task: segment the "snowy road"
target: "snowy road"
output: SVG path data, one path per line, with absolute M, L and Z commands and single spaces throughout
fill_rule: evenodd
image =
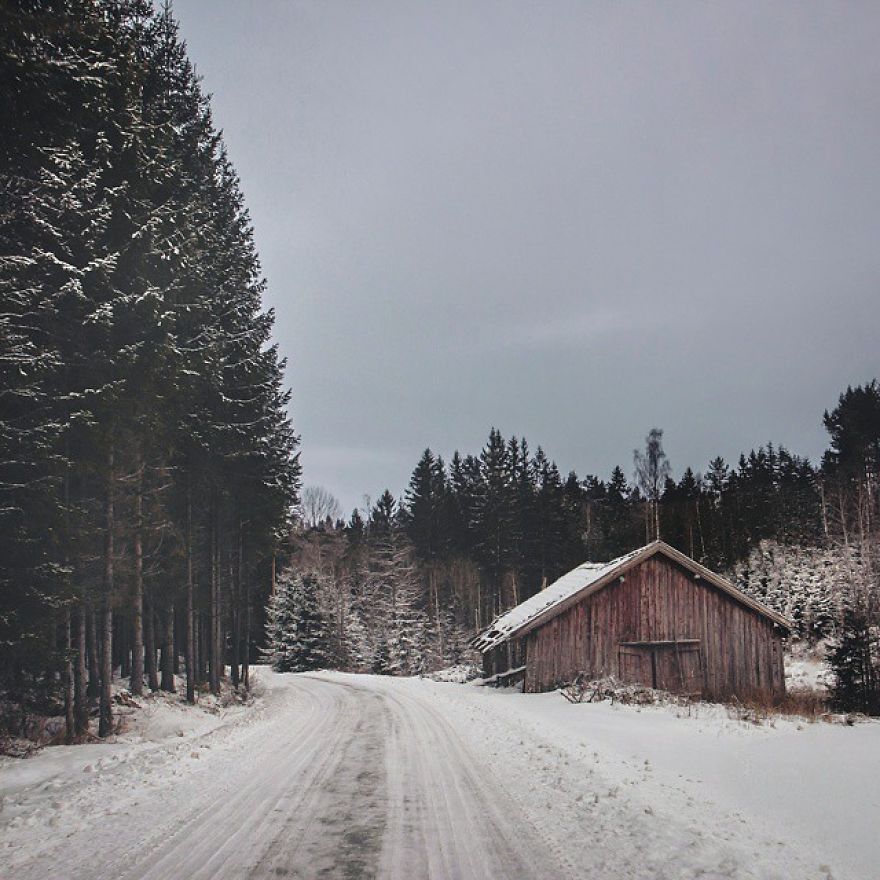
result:
M 463 749 L 454 730 L 433 707 L 412 696 L 358 684 L 301 677 L 292 682 L 298 708 L 307 705 L 310 711 L 297 722 L 296 740 L 311 744 L 301 747 L 302 761 L 284 740 L 278 743 L 278 754 L 289 753 L 269 775 L 283 792 L 279 804 L 263 812 L 264 837 L 258 846 L 260 858 L 243 862 L 240 877 L 379 877 L 403 880 L 415 878 L 538 877 L 556 876 L 558 866 L 518 824 L 505 822 L 503 794 L 489 774 L 480 771 Z
M 880 851 L 874 831 L 880 812 L 876 787 L 856 786 L 859 778 L 877 779 L 880 725 L 839 726 L 784 724 L 755 728 L 727 720 L 712 706 L 682 718 L 666 709 L 569 705 L 554 694 L 527 696 L 427 681 L 325 673 L 312 676 L 276 675 L 261 669 L 257 706 L 230 710 L 199 729 L 190 710 L 166 703 L 153 723 L 159 733 L 114 744 L 48 749 L 34 759 L 0 766 L 0 879 L 55 878 L 70 880 L 206 880 L 210 878 L 463 878 L 568 878 L 662 880 L 705 878 L 832 880 L 873 877 Z M 820 759 L 833 752 L 839 755 L 833 767 Z
M 57 816 L 50 839 L 33 841 L 11 856 L 15 879 L 57 877 L 150 880 L 226 878 L 473 878 L 494 877 L 521 878 L 566 876 L 545 846 L 512 810 L 491 774 L 476 765 L 447 721 L 426 701 L 365 678 L 371 686 L 300 676 L 271 676 L 271 692 L 259 717 L 212 733 L 182 750 L 154 750 L 121 760 L 85 783 L 86 792 L 70 791 L 72 806 L 82 799 L 77 816 Z

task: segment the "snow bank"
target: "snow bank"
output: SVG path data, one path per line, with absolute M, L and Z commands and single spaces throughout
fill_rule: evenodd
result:
M 445 682 L 461 684 L 477 679 L 480 675 L 481 670 L 476 666 L 469 664 L 459 664 L 429 673 L 425 677 L 438 682 Z
M 114 721 L 121 729 L 119 733 L 99 742 L 67 746 L 63 745 L 46 747 L 27 759 L 0 757 L 0 791 L 7 798 L 20 790 L 42 784 L 52 788 L 59 788 L 65 779 L 92 772 L 97 767 L 128 760 L 137 754 L 171 742 L 179 746 L 206 735 L 247 711 L 246 707 L 236 703 L 225 693 L 219 698 L 209 694 L 200 696 L 197 706 L 186 705 L 181 696 L 185 691 L 185 682 L 177 677 L 177 694 L 161 692 L 131 699 L 131 703 L 114 701 Z M 126 692 L 121 685 L 114 685 L 114 697 Z
M 117 723 L 121 721 L 121 732 L 102 741 L 79 745 L 46 747 L 28 759 L 0 758 L 0 861 L 4 865 L 0 877 L 14 877 L 13 866 L 64 844 L 56 829 L 64 829 L 64 837 L 91 835 L 102 820 L 128 811 L 138 816 L 137 804 L 151 799 L 161 806 L 169 786 L 187 764 L 200 763 L 198 759 L 230 739 L 240 727 L 252 725 L 267 714 L 279 689 L 272 678 L 261 671 L 252 675 L 252 693 L 258 697 L 248 705 L 233 699 L 227 688 L 219 698 L 201 694 L 197 706 L 186 705 L 180 695 L 185 692 L 181 679 L 178 694 L 150 694 L 135 700 L 136 706 L 114 705 Z M 177 791 L 174 798 L 185 806 L 188 795 Z M 84 859 L 82 852 L 70 852 L 72 859 Z

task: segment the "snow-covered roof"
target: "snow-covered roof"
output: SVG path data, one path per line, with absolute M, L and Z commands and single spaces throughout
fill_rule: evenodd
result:
M 768 608 L 713 572 L 661 541 L 657 541 L 605 563 L 586 562 L 566 574 L 535 595 L 499 616 L 472 641 L 473 646 L 484 653 L 518 634 L 523 635 L 541 622 L 551 618 L 571 604 L 574 597 L 578 600 L 587 594 L 601 588 L 632 566 L 660 552 L 689 569 L 715 586 L 787 630 L 791 630 L 791 624 L 782 616 Z

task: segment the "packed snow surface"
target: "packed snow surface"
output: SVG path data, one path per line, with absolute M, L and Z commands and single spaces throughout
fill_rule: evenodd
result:
M 159 880 L 260 877 L 419 878 L 568 878 L 660 880 L 678 878 L 876 879 L 880 860 L 880 723 L 862 722 L 853 726 L 780 720 L 759 727 L 731 719 L 722 707 L 630 706 L 568 703 L 557 693 L 526 695 L 465 684 L 332 673 L 282 676 L 260 669 L 256 704 L 209 713 L 166 705 L 115 743 L 46 749 L 33 759 L 0 763 L 0 876 L 25 880 L 48 877 Z

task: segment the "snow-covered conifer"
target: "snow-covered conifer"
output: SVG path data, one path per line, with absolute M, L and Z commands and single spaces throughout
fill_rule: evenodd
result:
M 269 602 L 267 617 L 265 658 L 277 672 L 314 670 L 327 667 L 331 659 L 331 629 L 328 617 L 320 606 L 318 599 L 318 577 L 312 573 L 299 574 L 287 571 L 278 578 L 275 592 Z

